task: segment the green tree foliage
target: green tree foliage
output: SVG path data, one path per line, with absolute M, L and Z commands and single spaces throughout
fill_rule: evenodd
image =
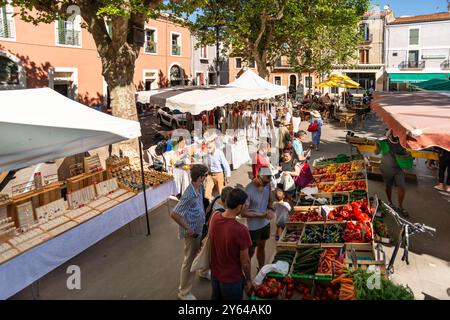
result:
M 256 60 L 259 75 L 266 78 L 277 59 L 282 56 L 287 56 L 293 67 L 298 71 L 314 69 L 321 73 L 331 69 L 332 63 L 342 63 L 353 57 L 360 39 L 358 24 L 361 17 L 368 8 L 370 0 L 213 0 L 201 5 L 201 9 L 190 24 L 191 29 L 199 38 L 202 45 L 215 43 L 216 37 L 214 27 L 219 26 L 220 32 L 220 39 L 228 50 L 231 56 L 238 56 L 246 60 Z
M 66 19 L 73 13 L 68 9 L 70 5 L 77 5 L 80 9 L 80 14 L 83 20 L 83 26 L 93 36 L 102 64 L 102 73 L 110 89 L 112 114 L 125 118 L 137 120 L 134 92 L 135 91 L 133 82 L 135 63 L 143 43 L 135 37 L 136 31 L 143 31 L 146 21 L 150 18 L 156 18 L 171 5 L 171 1 L 155 0 L 64 0 L 60 1 L 42 0 L 12 0 L 12 5 L 20 9 L 20 18 L 25 21 L 36 25 L 40 23 L 51 23 L 61 18 Z M 192 12 L 196 7 L 196 1 L 173 0 L 180 11 Z M 112 28 L 108 29 L 106 21 L 110 22 Z M 0 0 L 0 4 L 5 4 L 7 0 Z

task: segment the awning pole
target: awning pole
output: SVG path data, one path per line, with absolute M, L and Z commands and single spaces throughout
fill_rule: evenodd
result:
M 141 175 L 143 191 L 144 199 L 145 212 L 146 218 L 147 232 L 147 236 L 151 235 L 150 234 L 150 230 L 148 214 L 148 208 L 147 204 L 146 191 L 145 178 L 143 160 L 143 155 L 141 143 L 141 137 L 138 138 L 139 150 L 140 159 L 141 171 Z

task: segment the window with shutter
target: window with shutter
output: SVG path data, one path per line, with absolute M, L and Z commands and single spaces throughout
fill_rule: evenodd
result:
M 418 45 L 419 43 L 419 29 L 410 29 L 409 32 L 409 44 L 412 45 Z

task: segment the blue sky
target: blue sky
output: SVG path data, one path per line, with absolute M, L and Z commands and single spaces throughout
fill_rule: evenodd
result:
M 382 11 L 384 6 L 388 4 L 394 12 L 396 17 L 407 15 L 417 15 L 447 11 L 447 0 L 371 0 L 372 4 L 378 5 Z

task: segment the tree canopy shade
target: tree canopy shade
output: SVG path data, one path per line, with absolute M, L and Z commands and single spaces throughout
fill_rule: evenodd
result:
M 358 24 L 360 19 L 369 7 L 370 0 L 211 0 L 203 4 L 199 3 L 200 7 L 195 20 L 189 22 L 191 29 L 198 37 L 202 45 L 215 43 L 216 37 L 215 29 L 219 28 L 220 39 L 231 56 L 239 56 L 246 60 L 254 60 L 257 65 L 259 76 L 266 78 L 278 59 L 282 56 L 288 56 L 292 66 L 299 71 L 315 69 L 321 73 L 330 70 L 333 63 L 344 63 L 355 54 L 360 38 Z
M 34 24 L 43 23 L 51 23 L 60 18 L 69 18 L 77 9 L 82 18 L 84 27 L 92 34 L 102 65 L 102 73 L 109 88 L 113 115 L 123 118 L 133 120 L 138 120 L 135 102 L 135 89 L 133 81 L 135 68 L 135 63 L 144 42 L 144 30 L 145 22 L 150 18 L 155 18 L 159 16 L 162 10 L 166 9 L 171 5 L 171 1 L 153 0 L 62 0 L 58 1 L 42 0 L 13 0 L 12 5 L 20 9 L 20 19 Z M 179 10 L 190 12 L 194 10 L 196 1 L 175 1 Z M 0 4 L 5 4 L 7 0 L 0 0 Z
M 41 23 L 51 23 L 60 18 L 66 18 L 72 15 L 74 5 L 78 6 L 80 14 L 83 20 L 83 25 L 93 37 L 102 63 L 102 73 L 110 89 L 112 111 L 114 115 L 128 119 L 137 120 L 137 114 L 135 104 L 135 90 L 133 80 L 136 60 L 143 45 L 143 32 L 146 20 L 158 17 L 162 11 L 168 8 L 170 1 L 154 0 L 102 0 L 98 1 L 88 0 L 64 0 L 60 1 L 38 0 L 15 0 L 11 3 L 20 9 L 20 19 L 36 24 Z M 190 11 L 194 9 L 195 1 L 178 1 L 177 7 L 181 10 Z M 0 4 L 7 1 L 0 0 Z

